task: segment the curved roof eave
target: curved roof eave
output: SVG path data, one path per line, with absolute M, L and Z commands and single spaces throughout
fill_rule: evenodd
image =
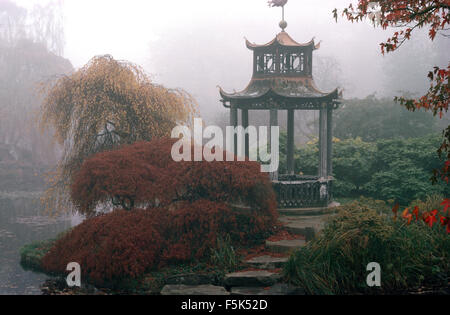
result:
M 305 95 L 301 96 L 297 95 L 290 95 L 282 93 L 277 92 L 274 88 L 268 88 L 266 91 L 258 93 L 254 93 L 254 95 L 248 94 L 244 94 L 246 91 L 239 92 L 231 94 L 226 92 L 221 88 L 219 86 L 221 95 L 224 100 L 235 100 L 256 99 L 265 97 L 271 93 L 272 93 L 276 96 L 283 97 L 291 99 L 327 99 L 325 98 L 339 99 L 339 92 L 337 88 L 333 91 L 329 93 L 324 93 L 317 91 L 323 95 L 316 95 L 318 96 L 310 95 Z
M 285 32 L 280 32 L 282 33 L 277 34 L 275 38 L 266 44 L 260 45 L 253 43 L 252 44 L 249 40 L 245 38 L 246 42 L 246 45 L 248 49 L 253 50 L 263 48 L 270 47 L 277 44 L 282 46 L 289 47 L 308 47 L 312 46 L 314 50 L 319 48 L 321 46 L 319 45 L 315 45 L 314 38 L 312 38 L 309 42 L 301 44 L 296 41 Z

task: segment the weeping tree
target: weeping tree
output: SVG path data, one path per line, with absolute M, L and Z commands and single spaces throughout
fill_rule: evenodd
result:
M 49 186 L 43 198 L 47 210 L 57 213 L 71 208 L 68 190 L 76 173 L 80 168 L 84 160 L 95 153 L 105 151 L 124 144 L 130 144 L 140 141 L 149 141 L 156 137 L 169 136 L 172 128 L 179 124 L 188 124 L 197 109 L 196 101 L 185 91 L 178 89 L 168 89 L 163 86 L 154 84 L 140 67 L 132 63 L 116 60 L 109 56 L 99 56 L 93 58 L 89 63 L 71 75 L 62 77 L 43 86 L 44 100 L 41 113 L 41 125 L 44 130 L 51 126 L 55 131 L 55 138 L 64 148 L 62 157 L 56 169 L 47 178 Z

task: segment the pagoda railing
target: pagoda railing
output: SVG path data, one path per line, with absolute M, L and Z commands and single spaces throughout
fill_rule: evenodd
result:
M 273 187 L 277 195 L 278 207 L 281 209 L 300 208 L 327 207 L 332 199 L 333 178 L 328 178 L 326 179 L 312 176 L 280 175 L 278 180 L 273 181 Z

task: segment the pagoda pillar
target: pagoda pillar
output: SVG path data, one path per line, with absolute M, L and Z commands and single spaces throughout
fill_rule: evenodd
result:
M 327 110 L 327 162 L 327 176 L 332 176 L 333 172 L 332 162 L 333 142 L 333 131 L 332 118 L 333 110 L 330 106 Z
M 329 142 L 328 139 L 328 110 L 326 104 L 323 104 L 320 110 L 319 127 L 319 178 L 328 178 L 328 146 Z
M 295 111 L 293 109 L 289 109 L 288 111 L 287 126 L 288 137 L 287 142 L 287 171 L 288 175 L 294 175 L 294 115 Z
M 271 153 L 272 151 L 272 127 L 277 127 L 278 125 L 278 110 L 274 109 L 276 110 L 270 110 L 270 125 L 268 142 L 270 150 Z M 273 173 L 271 175 L 272 180 L 278 180 L 278 171 L 277 171 Z
M 245 157 L 249 157 L 249 133 L 246 131 L 248 131 L 249 121 L 249 116 L 248 109 L 243 109 L 241 110 L 242 114 L 242 125 L 244 129 L 244 149 Z
M 232 126 L 236 131 L 236 127 L 238 126 L 238 110 L 233 103 L 230 108 L 230 126 Z M 237 133 L 232 133 L 234 134 L 233 149 L 233 154 L 237 155 L 237 147 L 238 143 L 237 138 Z

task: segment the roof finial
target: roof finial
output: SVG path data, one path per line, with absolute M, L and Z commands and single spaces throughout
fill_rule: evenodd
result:
M 283 32 L 284 32 L 288 24 L 287 23 L 285 20 L 285 15 L 284 6 L 287 4 L 288 0 L 270 0 L 268 3 L 270 7 L 276 7 L 274 6 L 281 7 L 282 7 L 282 20 L 279 24 L 279 25 Z

